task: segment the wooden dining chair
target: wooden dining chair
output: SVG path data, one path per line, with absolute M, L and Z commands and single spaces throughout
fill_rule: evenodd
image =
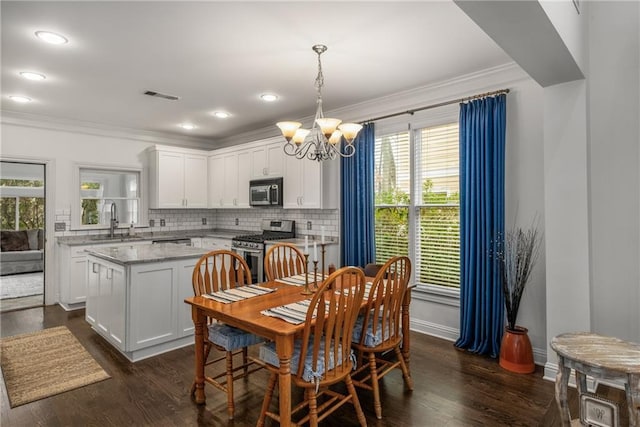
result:
M 382 409 L 380 397 L 379 380 L 396 368 L 400 368 L 406 385 L 409 390 L 413 390 L 413 384 L 408 367 L 401 353 L 402 333 L 410 333 L 401 329 L 401 318 L 402 304 L 406 293 L 411 271 L 411 263 L 408 257 L 397 256 L 387 261 L 377 273 L 368 294 L 366 308 L 363 314 L 359 315 L 355 325 L 353 339 L 353 347 L 358 354 L 358 368 L 352 375 L 354 386 L 373 391 L 375 415 L 378 419 L 382 419 Z M 393 349 L 395 357 L 379 357 L 380 354 Z
M 233 381 L 242 378 L 264 366 L 261 362 L 248 356 L 247 346 L 265 342 L 263 338 L 217 321 L 207 318 L 208 332 L 205 336 L 205 367 L 223 362 L 225 367 L 224 371 L 209 375 L 205 371 L 205 382 L 226 393 L 227 397 L 227 407 L 229 419 L 234 419 L 234 398 Z M 195 296 L 251 284 L 251 276 L 250 269 L 243 257 L 234 252 L 226 250 L 216 250 L 204 254 L 195 264 L 192 276 L 192 282 Z M 212 348 L 224 352 L 224 356 L 208 360 Z M 234 366 L 234 356 L 241 356 L 243 361 L 240 365 Z M 195 394 L 195 382 L 191 390 L 191 394 Z
M 292 409 L 292 416 L 307 407 L 309 411 L 293 424 L 300 425 L 307 423 L 314 427 L 342 405 L 348 402 L 353 403 L 359 423 L 366 427 L 366 419 L 362 411 L 350 374 L 353 369 L 354 354 L 351 348 L 352 332 L 363 298 L 366 278 L 358 267 L 344 267 L 331 274 L 322 284 L 312 297 L 308 309 L 304 328 L 300 339 L 296 339 L 291 360 L 292 383 L 304 389 L 304 400 Z M 260 347 L 260 357 L 271 372 L 260 416 L 257 425 L 263 427 L 266 416 L 280 422 L 279 414 L 268 411 L 278 379 L 279 361 L 274 343 L 268 343 Z M 348 393 L 344 394 L 330 389 L 329 386 L 340 382 L 345 382 Z
M 266 252 L 264 262 L 264 270 L 269 281 L 284 277 L 289 277 L 306 272 L 305 258 L 303 253 L 296 245 L 289 243 L 277 243 L 269 248 Z

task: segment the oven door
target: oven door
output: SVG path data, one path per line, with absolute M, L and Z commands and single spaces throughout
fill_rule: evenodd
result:
M 232 245 L 231 249 L 235 252 L 242 256 L 247 263 L 250 269 L 250 273 L 254 284 L 263 282 L 263 273 L 264 251 L 261 249 L 252 249 L 236 247 Z

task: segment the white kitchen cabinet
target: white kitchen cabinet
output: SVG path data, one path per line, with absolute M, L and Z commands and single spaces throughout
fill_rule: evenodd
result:
M 155 146 L 150 152 L 150 208 L 206 208 L 208 195 L 207 188 L 207 170 L 208 166 L 206 152 L 168 147 Z
M 85 318 L 93 327 L 97 331 L 113 345 L 120 350 L 125 350 L 125 276 L 123 267 L 106 261 L 97 262 L 87 261 L 88 269 L 88 294 Z
M 285 165 L 283 207 L 299 209 L 337 209 L 339 202 L 339 177 L 340 172 L 338 159 L 320 162 L 307 159 L 298 159 L 292 156 L 286 156 Z
M 90 254 L 87 260 L 89 283 L 85 318 L 95 331 L 106 339 L 133 362 L 177 348 L 192 344 L 193 340 L 194 327 L 191 315 L 191 308 L 183 299 L 193 296 L 191 276 L 198 257 L 178 260 L 120 265 Z
M 250 164 L 251 152 L 248 150 L 232 150 L 210 156 L 208 161 L 209 169 L 209 208 L 249 208 L 249 198 Z
M 282 149 L 283 141 L 279 136 L 278 138 L 271 138 L 257 143 L 250 149 L 251 157 L 251 179 L 257 179 L 277 177 L 282 177 L 284 173 L 284 160 L 285 155 Z
M 72 246 L 61 244 L 58 247 L 60 256 L 59 277 L 59 284 L 60 288 L 59 303 L 66 311 L 83 308 L 87 297 L 88 288 L 87 287 L 89 277 L 87 275 L 87 257 L 86 250 L 90 248 L 101 246 L 116 246 L 120 247 L 127 246 L 145 244 L 149 241 L 139 240 L 124 242 L 112 242 L 99 244 Z

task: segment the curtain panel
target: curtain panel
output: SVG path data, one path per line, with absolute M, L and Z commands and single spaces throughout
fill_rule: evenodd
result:
M 374 227 L 375 223 L 374 210 L 374 167 L 375 127 L 372 122 L 364 125 L 354 142 L 356 150 L 353 156 L 346 158 L 341 158 L 341 227 L 342 231 L 341 248 L 341 261 L 343 266 L 364 266 L 368 263 L 375 262 L 375 240 Z
M 460 251 L 461 255 L 460 324 L 460 336 L 454 346 L 470 351 L 495 357 L 499 355 L 501 338 L 504 330 L 504 303 L 499 264 L 495 261 L 500 237 L 504 235 L 504 195 L 506 108 L 506 95 L 502 94 L 461 104 L 459 121 L 460 143 Z

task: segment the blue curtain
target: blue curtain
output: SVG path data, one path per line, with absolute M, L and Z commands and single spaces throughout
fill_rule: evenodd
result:
M 364 125 L 354 142 L 357 151 L 353 156 L 341 159 L 341 226 L 342 230 L 341 249 L 341 261 L 343 266 L 362 266 L 375 261 L 374 210 L 374 165 L 375 127 L 373 123 Z
M 495 260 L 495 253 L 500 236 L 504 236 L 504 187 L 506 108 L 506 94 L 461 104 L 459 121 L 460 143 L 460 247 L 461 257 L 460 322 L 461 332 L 455 346 L 469 351 L 494 357 L 498 357 L 504 326 L 504 306 L 499 267 Z

